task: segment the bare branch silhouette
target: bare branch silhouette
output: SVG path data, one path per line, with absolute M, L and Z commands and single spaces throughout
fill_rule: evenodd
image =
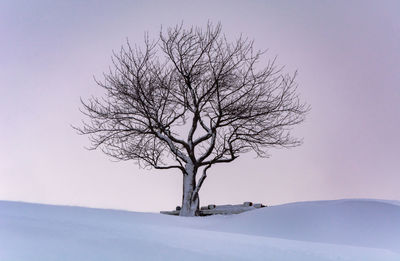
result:
M 205 30 L 194 26 L 186 30 L 182 24 L 160 33 L 159 39 L 151 41 L 146 36 L 143 49 L 133 46 L 129 42 L 113 55 L 113 65 L 102 81 L 96 80 L 97 84 L 105 90 L 105 96 L 101 98 L 93 97 L 87 101 L 82 101 L 82 111 L 89 119 L 78 129 L 81 134 L 89 135 L 93 149 L 101 149 L 105 154 L 120 160 L 134 160 L 144 167 L 153 167 L 157 169 L 179 169 L 183 174 L 183 197 L 181 215 L 191 216 L 197 213 L 199 201 L 199 191 L 207 175 L 207 170 L 216 164 L 231 162 L 246 152 L 253 151 L 260 157 L 266 157 L 269 149 L 273 147 L 291 147 L 299 145 L 301 141 L 290 136 L 291 127 L 303 121 L 309 107 L 300 101 L 296 90 L 295 75 L 286 74 L 271 60 L 264 68 L 259 68 L 258 63 L 263 57 L 263 52 L 255 50 L 253 42 L 242 37 L 230 43 L 222 33 L 220 24 L 214 25 L 209 23 Z M 201 167 L 204 173 L 197 182 L 196 175 Z

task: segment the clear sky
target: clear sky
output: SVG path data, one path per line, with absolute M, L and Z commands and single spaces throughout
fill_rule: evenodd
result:
M 224 32 L 231 38 L 242 34 L 254 39 L 257 48 L 268 49 L 267 57 L 278 55 L 278 64 L 285 65 L 288 72 L 298 71 L 299 93 L 313 107 L 305 123 L 294 129 L 293 135 L 304 138 L 303 146 L 292 149 L 271 150 L 269 159 L 256 159 L 254 154 L 244 155 L 231 164 L 212 168 L 201 192 L 202 204 L 240 203 L 244 201 L 262 202 L 271 205 L 295 201 L 346 198 L 379 198 L 400 200 L 400 1 L 50 1 L 5 1 L 0 3 L 0 199 L 149 211 L 175 208 L 181 201 L 181 174 L 175 171 L 140 170 L 133 162 L 113 162 L 100 152 L 87 151 L 83 147 L 89 145 L 87 137 L 77 135 L 70 125 L 79 123 L 81 118 L 79 97 L 86 98 L 100 91 L 93 81 L 93 75 L 98 76 L 109 67 L 112 50 L 118 49 L 127 39 L 141 44 L 145 30 L 156 37 L 161 26 L 167 27 L 183 21 L 188 25 L 205 25 L 208 20 L 222 23 Z

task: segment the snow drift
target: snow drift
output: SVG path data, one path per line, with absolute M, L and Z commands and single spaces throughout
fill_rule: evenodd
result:
M 194 260 L 305 260 L 309 261 L 336 260 L 374 260 L 378 261 L 393 260 L 400 261 L 400 202 L 376 200 L 335 200 L 331 201 L 299 202 L 260 209 L 237 215 L 186 218 L 149 213 L 139 213 L 123 211 L 47 205 L 4 201 L 0 201 L 0 261 L 24 260 L 72 260 Z

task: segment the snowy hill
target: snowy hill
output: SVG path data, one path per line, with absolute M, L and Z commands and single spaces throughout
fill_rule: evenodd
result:
M 400 202 L 375 200 L 337 200 L 331 201 L 299 202 L 255 210 L 238 215 L 191 218 L 184 218 L 159 214 L 48 205 L 0 201 L 0 261 L 24 261 L 69 260 L 73 261 L 130 260 L 291 260 L 321 261 L 330 260 L 369 261 L 400 260 Z

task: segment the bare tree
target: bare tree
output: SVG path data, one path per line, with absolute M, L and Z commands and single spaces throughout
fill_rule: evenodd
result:
M 105 90 L 105 96 L 100 98 L 93 97 L 87 101 L 82 101 L 83 107 L 82 111 L 89 119 L 78 129 L 81 134 L 89 134 L 93 149 L 100 148 L 106 154 L 119 160 L 135 160 L 141 167 L 152 167 L 156 169 L 178 169 L 183 175 L 183 195 L 180 216 L 193 216 L 198 213 L 199 203 L 199 192 L 207 176 L 207 171 L 216 164 L 232 162 L 242 153 L 253 151 L 260 157 L 265 157 L 268 149 L 272 147 L 289 147 L 299 145 L 300 141 L 289 135 L 290 127 L 304 121 L 308 106 L 300 102 L 296 92 L 295 75 L 284 74 L 281 68 L 276 67 L 275 60 L 268 62 L 262 69 L 257 64 L 263 56 L 263 52 L 254 50 L 253 41 L 241 37 L 231 43 L 222 33 L 220 24 L 215 26 L 209 23 L 204 31 L 197 27 L 186 29 L 181 25 L 161 31 L 159 38 L 152 42 L 146 36 L 144 47 L 131 46 L 129 42 L 113 55 L 113 65 L 109 72 L 104 74 L 104 80 L 95 82 Z

